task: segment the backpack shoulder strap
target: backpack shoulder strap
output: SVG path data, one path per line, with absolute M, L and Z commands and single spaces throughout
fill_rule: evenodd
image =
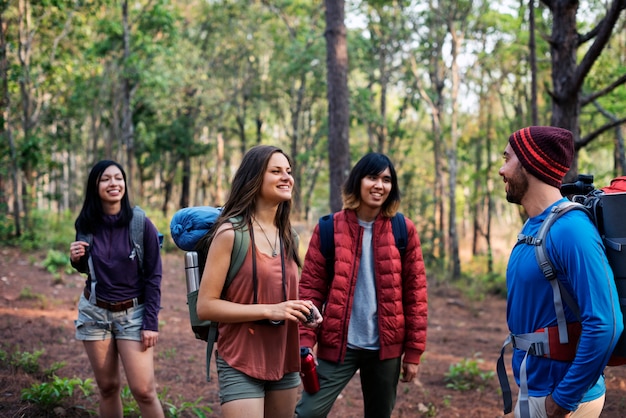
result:
M 536 258 L 542 272 L 550 283 L 553 291 L 553 300 L 557 319 L 557 323 L 559 335 L 559 341 L 563 344 L 568 343 L 569 339 L 563 304 L 563 300 L 575 314 L 580 319 L 580 310 L 577 303 L 567 290 L 556 277 L 555 268 L 547 253 L 545 241 L 550 227 L 562 216 L 566 213 L 572 210 L 581 210 L 591 216 L 587 209 L 582 205 L 575 202 L 567 201 L 561 203 L 554 207 L 543 222 L 534 241 Z
M 244 262 L 250 243 L 250 237 L 249 230 L 247 225 L 242 225 L 242 217 L 234 217 L 229 219 L 234 228 L 234 239 L 233 248 L 231 254 L 231 259 L 229 268 L 222 292 L 222 297 L 226 290 L 231 283 Z M 210 382 L 210 365 L 214 344 L 217 339 L 218 329 L 218 322 L 211 320 L 208 332 L 206 352 L 206 380 Z
M 406 252 L 408 236 L 405 217 L 402 213 L 398 212 L 391 219 L 393 232 L 396 246 L 400 252 L 402 259 Z
M 329 279 L 332 279 L 334 272 L 334 256 L 335 250 L 334 229 L 333 213 L 321 217 L 318 222 L 319 226 L 320 246 L 320 250 L 326 261 L 326 269 Z
M 545 277 L 549 280 L 553 280 L 556 276 L 554 266 L 547 254 L 545 242 L 550 227 L 564 214 L 572 210 L 580 210 L 586 213 L 591 217 L 589 211 L 582 205 L 575 202 L 567 201 L 561 203 L 554 207 L 543 222 L 536 236 L 534 241 L 536 257 L 540 267 Z
M 231 260 L 224 288 L 225 289 L 231 284 L 235 276 L 241 267 L 245 259 L 250 243 L 250 237 L 249 230 L 247 225 L 241 225 L 243 221 L 242 217 L 233 217 L 228 220 L 233 224 L 234 230 L 234 241 L 231 256 Z
M 129 229 L 130 231 L 130 238 L 133 246 L 133 250 L 138 258 L 140 269 L 143 270 L 144 248 L 144 240 L 145 218 L 146 217 L 145 212 L 138 206 L 133 207 L 133 217 L 132 217 Z
M 89 233 L 85 233 L 81 231 L 77 231 L 76 235 L 76 239 L 79 241 L 83 241 L 86 242 L 91 246 L 93 239 L 93 234 Z

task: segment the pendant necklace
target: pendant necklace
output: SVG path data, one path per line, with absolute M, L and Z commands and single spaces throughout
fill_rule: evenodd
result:
M 260 228 L 268 243 L 272 251 L 272 257 L 276 257 L 277 255 L 277 249 L 276 251 L 277 246 L 276 241 L 277 241 L 278 231 L 276 231 L 275 241 L 273 247 L 268 237 L 263 228 L 256 218 L 254 218 L 255 221 Z

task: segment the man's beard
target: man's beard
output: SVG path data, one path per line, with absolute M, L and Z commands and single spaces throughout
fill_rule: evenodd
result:
M 523 198 L 528 191 L 529 185 L 527 177 L 520 165 L 516 170 L 513 176 L 507 179 L 508 188 L 506 194 L 506 198 L 508 202 L 516 204 L 520 204 Z

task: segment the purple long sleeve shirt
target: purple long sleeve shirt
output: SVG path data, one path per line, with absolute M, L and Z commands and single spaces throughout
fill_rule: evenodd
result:
M 93 241 L 90 249 L 96 278 L 96 298 L 111 302 L 117 302 L 144 296 L 145 311 L 142 328 L 144 330 L 158 331 L 158 315 L 160 308 L 160 288 L 162 276 L 162 269 L 158 231 L 152 222 L 146 216 L 144 232 L 144 249 L 143 276 L 142 278 L 138 257 L 130 258 L 132 250 L 132 245 L 130 241 L 129 226 L 122 227 L 114 226 L 120 215 L 108 215 L 103 218 L 102 226 L 93 234 Z M 79 262 L 72 265 L 80 272 L 87 273 L 88 269 L 87 257 L 83 256 Z M 86 281 L 86 288 L 90 290 L 91 284 L 89 276 Z

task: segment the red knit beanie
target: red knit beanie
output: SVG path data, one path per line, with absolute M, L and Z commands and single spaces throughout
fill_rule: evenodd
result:
M 542 126 L 532 126 L 515 131 L 509 138 L 509 142 L 520 162 L 525 169 L 540 180 L 555 187 L 559 188 L 563 179 L 570 167 L 574 153 L 573 134 L 568 130 L 556 127 Z

